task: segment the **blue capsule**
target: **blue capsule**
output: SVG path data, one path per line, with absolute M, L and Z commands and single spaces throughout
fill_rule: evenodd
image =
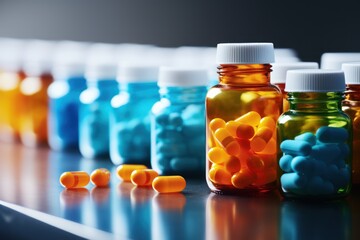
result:
M 301 175 L 297 173 L 286 173 L 282 175 L 280 179 L 281 185 L 284 191 L 286 192 L 290 191 L 294 191 L 298 192 L 303 190 L 307 183 L 307 178 L 305 175 Z
M 291 162 L 293 158 L 291 155 L 284 155 L 280 158 L 279 163 L 279 165 L 282 170 L 286 172 L 292 172 L 291 163 Z
M 314 176 L 310 178 L 309 178 L 306 190 L 307 194 L 312 195 L 323 195 L 335 193 L 334 185 L 330 182 L 329 181 L 325 181 L 319 176 Z
M 180 114 L 178 113 L 170 113 L 169 116 L 169 125 L 175 128 L 181 127 L 183 123 L 183 120 Z
M 316 159 L 327 163 L 331 163 L 335 161 L 335 159 L 339 158 L 341 153 L 340 149 L 338 148 L 338 144 L 323 144 L 319 143 L 312 147 L 311 156 Z
M 296 140 L 305 141 L 312 145 L 312 146 L 316 144 L 316 137 L 313 133 L 309 132 L 306 132 L 302 134 L 295 137 L 294 139 Z
M 169 122 L 169 115 L 165 113 L 159 115 L 158 114 L 155 118 L 156 123 L 162 126 L 166 126 Z
M 312 174 L 312 173 L 314 169 L 314 162 L 315 160 L 309 157 L 299 156 L 297 156 L 293 158 L 291 162 L 291 168 L 294 172 L 301 173 L 308 175 Z
M 308 142 L 299 140 L 286 140 L 281 143 L 280 147 L 283 152 L 287 154 L 294 155 L 306 156 L 310 154 L 311 150 L 311 146 Z
M 324 143 L 342 143 L 348 140 L 349 135 L 347 130 L 343 128 L 331 127 L 330 127 L 325 126 L 321 127 L 317 130 L 316 135 L 318 140 Z

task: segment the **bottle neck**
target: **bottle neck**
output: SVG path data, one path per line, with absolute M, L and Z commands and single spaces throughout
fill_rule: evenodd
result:
M 290 106 L 290 110 L 300 111 L 307 112 L 335 112 L 341 110 L 341 101 L 343 100 L 344 96 L 342 92 L 311 92 L 307 93 L 299 92 L 288 92 L 288 99 Z
M 189 87 L 161 87 L 159 91 L 160 95 L 161 98 L 165 98 L 169 100 L 170 102 L 193 103 L 199 102 L 200 103 L 205 101 L 206 91 L 207 93 L 207 87 L 205 86 L 193 86 Z
M 351 85 L 347 85 L 347 88 L 345 94 L 345 99 L 351 101 L 360 101 L 360 85 L 352 84 Z
M 266 85 L 270 84 L 270 80 L 271 64 L 236 64 L 238 65 L 233 64 L 225 65 L 221 65 L 218 67 L 218 71 L 220 84 L 233 85 L 249 85 L 253 86 L 258 85 Z
M 119 83 L 119 87 L 120 91 L 129 93 L 131 97 L 132 96 L 149 97 L 155 96 L 158 97 L 159 93 L 159 89 L 156 82 L 147 82 L 145 83 Z

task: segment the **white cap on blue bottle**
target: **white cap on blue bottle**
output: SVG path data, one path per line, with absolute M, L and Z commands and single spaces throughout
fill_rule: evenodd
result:
M 161 67 L 159 71 L 159 75 L 158 86 L 161 87 L 182 87 L 203 86 L 208 86 L 208 72 L 206 68 L 201 68 L 179 67 Z
M 343 92 L 345 89 L 345 79 L 344 72 L 340 70 L 335 70 L 313 69 L 303 69 L 299 70 L 291 70 L 287 71 L 286 81 L 285 86 L 285 91 L 288 92 Z
M 159 74 L 159 66 L 157 65 L 144 64 L 138 63 L 140 64 L 130 63 L 120 63 L 118 66 L 117 81 L 120 83 L 138 83 L 153 82 L 157 82 Z
M 30 40 L 26 45 L 24 54 L 23 63 L 23 68 L 26 75 L 35 77 L 36 76 L 40 76 L 44 74 L 50 74 L 52 67 L 54 58 L 55 42 L 48 41 L 42 40 Z
M 272 70 L 271 74 L 270 81 L 273 84 L 285 84 L 286 78 L 286 74 L 288 70 L 305 69 L 318 69 L 318 63 L 316 62 L 290 62 L 286 63 L 272 63 Z
M 216 59 L 218 64 L 267 64 L 275 62 L 274 48 L 273 43 L 219 43 L 217 46 L 217 55 Z
M 342 64 L 342 63 L 351 62 L 359 62 L 360 60 L 360 53 L 358 52 L 335 52 L 333 53 L 323 53 L 321 57 L 321 63 L 320 65 L 321 69 L 332 69 L 341 70 Z
M 350 63 L 343 63 L 342 65 L 342 69 L 344 72 L 345 76 L 345 80 L 346 84 L 360 84 L 360 62 L 354 62 Z

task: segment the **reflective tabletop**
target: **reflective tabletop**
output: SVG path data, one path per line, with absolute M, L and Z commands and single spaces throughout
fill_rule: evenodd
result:
M 211 193 L 204 179 L 194 180 L 187 179 L 187 187 L 182 193 L 170 194 L 158 194 L 151 188 L 142 188 L 120 181 L 115 174 L 116 167 L 110 161 L 83 159 L 78 152 L 68 153 L 51 151 L 47 148 L 27 148 L 17 144 L 0 144 L 0 240 L 4 236 L 19 239 L 162 239 L 313 239 L 360 239 L 360 188 L 354 188 L 350 196 L 345 199 L 327 202 L 306 202 L 285 200 L 276 192 L 260 197 L 247 197 L 218 195 Z M 63 172 L 83 170 L 90 174 L 93 170 L 102 167 L 108 168 L 111 172 L 111 185 L 107 188 L 97 188 L 90 184 L 84 189 L 66 190 L 59 183 L 59 177 Z

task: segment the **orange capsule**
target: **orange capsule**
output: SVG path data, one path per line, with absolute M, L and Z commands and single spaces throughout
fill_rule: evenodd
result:
M 244 168 L 245 169 L 241 169 L 241 171 L 233 175 L 231 179 L 231 182 L 234 187 L 241 189 L 246 187 L 252 184 L 256 179 L 256 175 L 248 169 Z
M 241 116 L 234 121 L 239 122 L 240 122 L 248 124 L 255 127 L 259 125 L 261 118 L 260 114 L 254 111 L 251 111 Z
M 220 164 L 226 161 L 230 158 L 230 155 L 227 154 L 223 148 L 219 147 L 212 147 L 208 152 L 208 157 L 211 162 L 216 164 Z
M 227 122 L 225 127 L 228 132 L 234 137 L 236 137 L 242 139 L 249 139 L 253 137 L 255 132 L 254 129 L 254 127 L 245 123 L 233 121 L 228 121 L 230 122 Z
M 141 169 L 146 169 L 148 168 L 144 165 L 136 164 L 123 164 L 117 167 L 117 176 L 122 180 L 126 182 L 130 182 L 131 180 L 131 174 L 134 170 Z
M 180 176 L 159 176 L 155 178 L 152 183 L 152 186 L 154 190 L 160 193 L 173 193 L 180 192 L 184 190 L 186 186 L 186 182 L 184 178 Z
M 81 188 L 86 187 L 90 180 L 89 174 L 83 171 L 75 171 L 73 172 L 64 172 L 60 177 L 60 184 L 64 187 L 68 189 L 71 188 Z
M 134 170 L 131 174 L 131 181 L 134 185 L 139 186 L 151 186 L 154 179 L 159 175 L 155 170 L 149 169 L 137 169 L 139 170 Z
M 209 124 L 209 128 L 210 128 L 212 132 L 214 132 L 218 129 L 220 128 L 224 128 L 225 126 L 225 121 L 223 119 L 219 118 L 215 118 L 211 120 Z
M 240 150 L 241 150 L 240 147 L 239 143 L 233 138 L 225 128 L 219 128 L 215 133 L 215 137 L 219 143 L 224 149 L 225 147 L 226 152 L 231 155 L 235 155 L 239 154 Z
M 224 166 L 227 172 L 232 173 L 234 173 L 240 171 L 241 167 L 241 165 L 240 161 L 237 157 L 233 156 L 231 156 L 224 164 Z
M 263 127 L 267 127 L 273 131 L 275 130 L 276 124 L 275 120 L 271 117 L 267 116 L 268 117 L 264 117 L 261 119 L 258 127 L 260 128 Z
M 254 185 L 259 186 L 260 186 L 275 182 L 277 177 L 277 173 L 276 168 L 272 168 L 272 169 L 269 168 L 264 171 L 257 173 L 257 178 L 254 182 Z
M 212 182 L 216 184 L 227 185 L 231 185 L 231 175 L 223 166 L 217 165 L 215 166 L 213 165 L 209 172 L 209 178 Z
M 250 155 L 246 162 L 249 169 L 250 170 L 254 172 L 258 172 L 263 170 L 264 168 L 264 163 L 262 159 L 259 156 L 255 155 Z
M 93 184 L 98 187 L 105 187 L 109 185 L 110 179 L 110 171 L 104 168 L 100 168 L 93 171 L 90 176 L 90 179 Z
M 261 151 L 265 148 L 267 144 L 270 140 L 273 134 L 273 131 L 267 127 L 260 127 L 262 128 L 258 128 L 257 132 L 256 132 L 254 137 L 251 139 L 250 144 L 252 150 L 256 152 L 260 152 Z

